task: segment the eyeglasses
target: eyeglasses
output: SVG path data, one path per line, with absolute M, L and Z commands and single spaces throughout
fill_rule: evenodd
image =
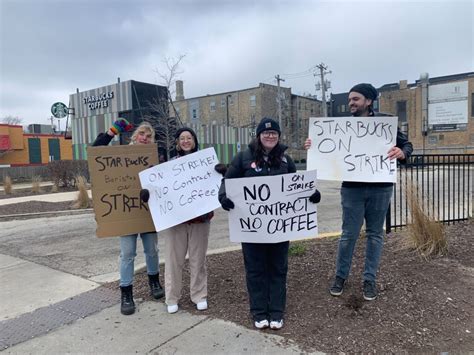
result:
M 264 137 L 277 137 L 279 135 L 277 131 L 264 131 L 260 134 Z

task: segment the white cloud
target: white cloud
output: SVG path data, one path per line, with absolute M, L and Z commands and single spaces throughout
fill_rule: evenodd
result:
M 302 72 L 324 61 L 332 72 L 328 77 L 332 82 L 333 92 L 345 92 L 356 82 L 370 82 L 377 86 L 405 79 L 413 83 L 422 72 L 429 72 L 431 77 L 473 71 L 473 1 L 296 1 L 159 1 L 118 1 L 0 0 L 0 116 L 10 115 L 23 117 L 27 123 L 41 122 L 48 117 L 51 104 L 56 101 L 66 101 L 76 89 L 85 90 L 113 83 L 117 77 L 155 83 L 159 80 L 153 70 L 157 67 L 163 69 L 162 58 L 187 54 L 181 66 L 186 96 L 191 97 L 252 87 L 261 82 L 274 83 L 274 75 L 279 74 L 285 79 L 284 86 L 291 86 L 293 92 L 314 92 L 315 78 L 310 74 L 302 78 L 289 74 Z

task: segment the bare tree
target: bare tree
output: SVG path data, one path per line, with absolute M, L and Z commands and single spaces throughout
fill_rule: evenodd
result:
M 175 110 L 172 97 L 175 91 L 174 89 L 176 81 L 179 75 L 183 73 L 179 68 L 181 62 L 185 57 L 184 53 L 175 58 L 166 57 L 162 62 L 165 64 L 165 69 L 161 70 L 157 68 L 154 70 L 161 81 L 158 83 L 166 87 L 167 95 L 165 102 L 161 96 L 156 98 L 151 102 L 149 103 L 150 111 L 154 113 L 144 116 L 144 120 L 152 124 L 156 132 L 157 143 L 160 148 L 166 150 L 167 158 L 169 157 L 169 153 L 175 151 L 175 141 L 174 136 L 179 127 L 183 125 L 178 113 Z M 177 116 L 171 116 L 169 106 L 173 107 L 173 112 L 175 112 Z
M 12 125 L 18 125 L 22 124 L 23 120 L 24 119 L 17 117 L 19 116 L 13 116 L 10 115 L 3 117 L 1 120 L 2 123 Z

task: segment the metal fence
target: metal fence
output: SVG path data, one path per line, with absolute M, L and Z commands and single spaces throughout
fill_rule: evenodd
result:
M 474 154 L 431 154 L 429 155 L 412 155 L 406 165 L 399 164 L 397 182 L 394 186 L 394 193 L 386 220 L 386 230 L 388 234 L 393 229 L 402 227 L 412 222 L 409 200 L 411 196 L 429 218 L 449 224 L 468 219 L 473 216 L 473 186 Z

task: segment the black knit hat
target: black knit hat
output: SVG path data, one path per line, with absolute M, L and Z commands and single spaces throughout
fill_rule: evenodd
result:
M 376 89 L 370 84 L 366 83 L 360 83 L 351 88 L 350 92 L 356 92 L 362 94 L 365 98 L 373 100 L 373 101 L 377 99 L 378 95 L 378 93 Z
M 264 131 L 268 130 L 272 130 L 277 131 L 280 136 L 281 132 L 280 127 L 278 123 L 278 122 L 270 118 L 263 118 L 258 125 L 256 131 L 256 135 L 258 136 Z
M 181 127 L 183 128 L 179 128 L 175 134 L 175 139 L 178 140 L 181 133 L 186 132 L 184 131 L 190 132 L 194 139 L 195 145 L 194 149 L 191 151 L 192 153 L 197 151 L 198 149 L 198 141 L 197 136 L 193 129 L 192 129 L 188 127 Z

